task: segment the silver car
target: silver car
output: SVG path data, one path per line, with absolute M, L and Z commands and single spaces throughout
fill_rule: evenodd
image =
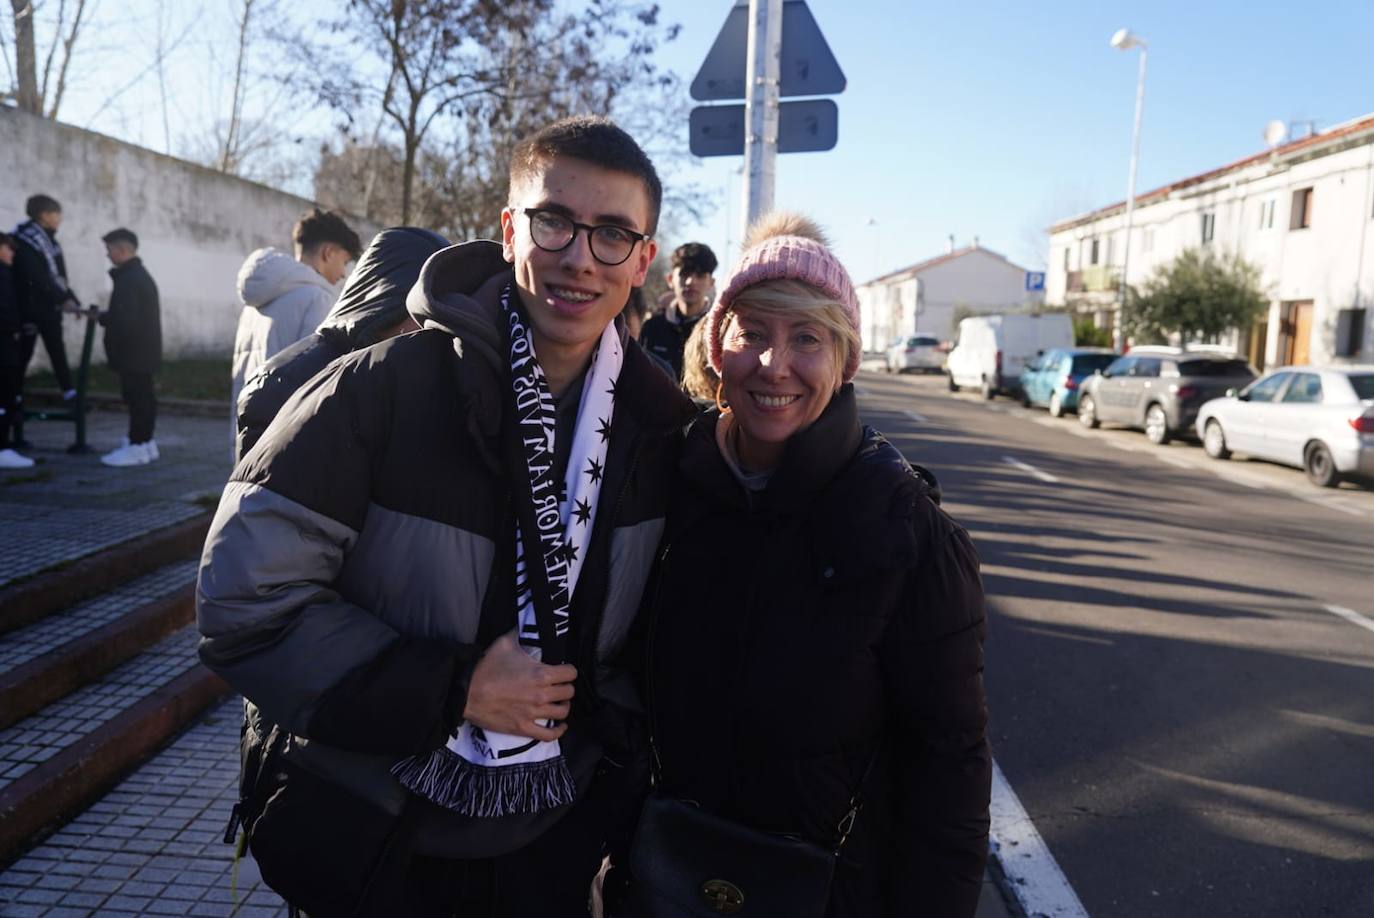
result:
M 1344 475 L 1374 476 L 1374 366 L 1311 367 L 1299 366 L 1278 368 L 1237 393 L 1206 402 L 1199 411 L 1195 428 L 1209 457 L 1227 459 L 1233 451 L 1304 469 L 1312 483 L 1326 487 L 1337 485 Z
M 920 372 L 938 372 L 943 368 L 946 355 L 938 338 L 932 335 L 919 334 L 896 340 L 886 353 L 887 368 L 888 372 L 902 373 L 912 370 Z

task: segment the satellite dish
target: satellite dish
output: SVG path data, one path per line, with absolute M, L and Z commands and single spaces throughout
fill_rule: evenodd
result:
M 1268 147 L 1272 149 L 1283 143 L 1287 139 L 1288 131 L 1287 126 L 1284 122 L 1277 120 L 1273 120 L 1267 123 L 1263 133 L 1263 138 Z

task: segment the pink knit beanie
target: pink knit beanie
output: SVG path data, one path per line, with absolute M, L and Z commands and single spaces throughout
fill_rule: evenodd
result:
M 858 300 L 848 273 L 827 247 L 819 228 L 809 219 L 794 214 L 776 213 L 763 217 L 750 231 L 743 254 L 729 275 L 723 289 L 708 318 L 708 353 L 710 364 L 718 375 L 721 371 L 725 317 L 732 303 L 746 288 L 764 281 L 790 279 L 815 287 L 839 303 L 856 335 L 860 329 Z M 862 355 L 856 347 L 843 369 L 843 380 L 848 383 L 857 372 Z

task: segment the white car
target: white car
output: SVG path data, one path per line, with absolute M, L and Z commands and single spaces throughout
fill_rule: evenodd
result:
M 940 341 L 935 335 L 919 334 L 899 339 L 886 351 L 886 362 L 888 373 L 900 373 L 915 369 L 920 372 L 938 372 L 943 368 L 945 357 Z
M 1199 411 L 1195 427 L 1209 457 L 1227 459 L 1233 451 L 1304 469 L 1312 483 L 1329 488 L 1348 475 L 1374 476 L 1374 365 L 1330 367 L 1293 366 L 1276 369 L 1234 394 L 1206 402 Z

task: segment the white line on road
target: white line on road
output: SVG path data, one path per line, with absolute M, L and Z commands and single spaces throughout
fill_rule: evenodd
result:
M 1029 474 L 1041 481 L 1049 483 L 1059 483 L 1059 479 L 1056 477 L 1035 467 L 1009 456 L 1003 456 L 1004 462 Z
M 1327 509 L 1335 510 L 1356 516 L 1364 516 L 1363 511 L 1353 507 L 1347 506 L 1337 499 L 1325 499 L 1309 495 L 1298 493 L 1293 495 L 1305 501 Z
M 1007 880 L 1007 885 L 1027 915 L 1055 918 L 1088 918 L 1087 912 L 994 759 L 990 806 L 991 828 L 991 847 Z
M 1036 417 L 1032 419 L 1035 423 L 1048 427 L 1060 428 L 1063 422 L 1052 417 Z
M 1344 619 L 1358 626 L 1374 632 L 1374 621 L 1350 609 L 1333 605 L 1323 606 L 1327 611 Z
M 913 410 L 904 410 L 902 413 L 910 419 L 918 423 L 928 423 L 928 418 Z
M 997 412 L 1001 412 L 1005 411 L 1003 406 L 991 403 L 985 403 L 984 407 L 988 410 Z
M 1185 460 L 1164 454 L 1159 454 L 1158 458 L 1164 462 L 1179 468 L 1194 469 L 1198 466 Z

